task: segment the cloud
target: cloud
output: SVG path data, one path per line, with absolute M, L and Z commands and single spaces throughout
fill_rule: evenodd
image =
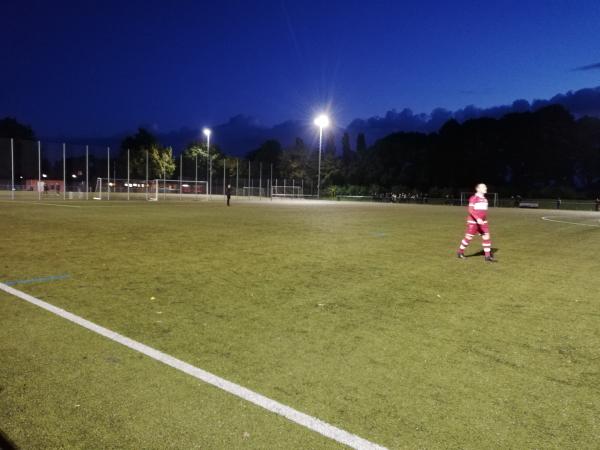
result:
M 416 113 L 406 107 L 400 111 L 393 109 L 380 116 L 354 119 L 346 128 L 335 130 L 338 151 L 341 147 L 341 138 L 344 131 L 349 132 L 353 145 L 359 133 L 364 133 L 369 145 L 390 134 L 400 132 L 420 132 L 424 133 L 437 132 L 450 118 L 461 122 L 484 117 L 498 119 L 509 113 L 521 113 L 537 110 L 551 104 L 561 104 L 577 118 L 587 115 L 600 117 L 600 87 L 589 88 L 558 94 L 549 99 L 536 99 L 532 101 L 518 99 L 509 104 L 482 108 L 470 104 L 454 111 L 439 107 L 428 113 Z M 227 153 L 241 156 L 258 147 L 267 139 L 276 139 L 285 147 L 291 145 L 296 137 L 301 137 L 311 148 L 317 145 L 315 129 L 300 121 L 286 121 L 271 127 L 262 125 L 254 117 L 239 115 L 222 124 L 214 127 L 216 141 Z M 185 147 L 188 142 L 198 137 L 199 130 L 183 129 L 178 132 L 160 135 L 161 141 L 173 146 L 177 151 Z
M 594 63 L 596 64 L 592 64 L 579 67 L 573 69 L 573 71 L 583 71 L 596 70 L 600 69 L 600 63 Z
M 600 87 L 588 88 L 556 95 L 549 99 L 537 99 L 530 102 L 524 99 L 519 99 L 507 105 L 500 105 L 487 108 L 480 108 L 474 105 L 469 105 L 455 111 L 451 111 L 441 108 L 436 108 L 429 114 L 413 114 L 411 110 L 405 109 L 399 113 L 394 110 L 390 111 L 383 117 L 377 116 L 366 119 L 356 119 L 350 123 L 347 129 L 353 138 L 359 133 L 364 133 L 369 144 L 390 134 L 400 132 L 437 132 L 449 119 L 454 119 L 460 122 L 484 117 L 497 119 L 509 113 L 520 113 L 537 110 L 551 104 L 559 104 L 563 106 L 577 118 L 586 115 L 600 117 Z
M 523 99 L 516 100 L 510 104 L 483 108 L 472 105 L 453 111 L 442 108 L 436 108 L 429 113 L 415 113 L 407 108 L 400 111 L 393 109 L 381 116 L 354 119 L 346 128 L 335 129 L 338 151 L 341 147 L 341 138 L 344 131 L 349 132 L 353 145 L 359 133 L 364 133 L 369 145 L 390 134 L 400 132 L 419 132 L 426 133 L 438 131 L 448 120 L 454 119 L 460 122 L 485 117 L 497 119 L 509 113 L 520 113 L 537 110 L 551 104 L 561 104 L 577 118 L 586 115 L 600 117 L 600 86 L 558 94 L 549 99 L 537 99 L 530 101 Z M 285 147 L 290 146 L 296 137 L 301 137 L 306 144 L 314 148 L 317 144 L 314 127 L 300 121 L 290 120 L 271 126 L 265 126 L 251 116 L 237 115 L 227 122 L 214 127 L 214 142 L 230 155 L 243 156 L 248 152 L 257 148 L 266 140 L 276 139 Z M 202 139 L 201 130 L 196 128 L 184 128 L 168 133 L 158 133 L 157 137 L 163 144 L 172 146 L 177 154 L 191 141 Z M 119 148 L 121 140 L 128 133 L 123 133 L 110 139 L 102 140 L 82 141 L 83 144 L 92 143 Z M 57 142 L 70 141 L 66 138 L 60 138 Z

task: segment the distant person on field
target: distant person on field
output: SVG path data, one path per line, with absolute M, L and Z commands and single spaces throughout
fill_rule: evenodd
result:
M 482 245 L 484 252 L 486 262 L 495 262 L 492 252 L 492 246 L 488 223 L 487 219 L 488 201 L 485 195 L 487 192 L 487 187 L 484 183 L 480 183 L 475 187 L 476 193 L 469 198 L 467 222 L 467 229 L 465 235 L 460 244 L 457 254 L 459 259 L 465 259 L 464 251 L 469 245 L 474 236 L 478 234 L 482 236 Z
M 227 205 L 228 206 L 230 206 L 231 190 L 231 186 L 232 185 L 228 184 L 226 189 Z
M 558 199 L 557 197 L 556 204 L 556 209 L 560 209 L 561 207 L 562 201 L 560 197 Z
M 595 209 L 596 211 L 600 211 L 600 196 L 598 196 L 595 201 Z

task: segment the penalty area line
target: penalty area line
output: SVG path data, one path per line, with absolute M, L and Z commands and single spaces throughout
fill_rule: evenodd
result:
M 558 220 L 551 218 L 554 216 L 545 216 L 541 217 L 542 220 L 551 222 L 567 224 L 574 225 L 592 227 L 596 227 L 600 228 L 600 225 L 594 224 L 589 224 L 574 222 Z
M 323 421 L 317 418 L 301 412 L 242 386 L 227 380 L 176 358 L 90 321 L 14 288 L 4 283 L 0 283 L 0 290 L 12 295 L 118 343 L 189 375 L 271 412 L 284 417 L 293 422 L 320 434 L 323 436 L 355 449 L 384 449 L 386 448 Z

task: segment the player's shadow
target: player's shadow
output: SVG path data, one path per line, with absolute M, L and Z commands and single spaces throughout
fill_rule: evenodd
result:
M 481 250 L 476 253 L 471 254 L 467 255 L 465 253 L 465 257 L 467 258 L 480 256 L 484 256 L 485 251 Z M 492 254 L 496 254 L 499 250 L 498 248 L 492 248 Z
M 15 450 L 19 448 L 12 442 L 11 441 L 1 429 L 0 432 L 0 449 L 5 450 Z

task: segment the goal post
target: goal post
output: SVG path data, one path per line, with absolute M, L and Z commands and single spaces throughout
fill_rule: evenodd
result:
M 271 188 L 271 197 L 295 198 L 299 198 L 303 197 L 303 191 L 302 186 L 286 185 L 272 185 Z
M 93 197 L 94 200 L 102 200 L 102 178 L 97 178 L 96 183 L 94 190 L 94 194 Z
M 489 192 L 485 195 L 488 200 L 489 206 L 492 207 L 499 207 L 499 197 L 498 193 Z M 473 195 L 473 193 L 467 192 L 460 192 L 460 206 L 467 206 L 469 198 Z
M 96 184 L 93 197 L 96 200 L 146 200 L 150 201 L 167 200 L 188 200 L 206 198 L 208 190 L 208 183 L 204 181 L 170 180 L 160 179 L 143 180 L 129 179 L 117 179 L 97 178 Z
M 156 200 L 190 200 L 207 199 L 209 194 L 207 181 L 181 180 L 158 179 L 151 182 L 155 184 L 156 196 Z
M 245 197 L 266 197 L 266 189 L 263 187 L 252 187 L 244 186 L 242 189 L 242 195 Z

